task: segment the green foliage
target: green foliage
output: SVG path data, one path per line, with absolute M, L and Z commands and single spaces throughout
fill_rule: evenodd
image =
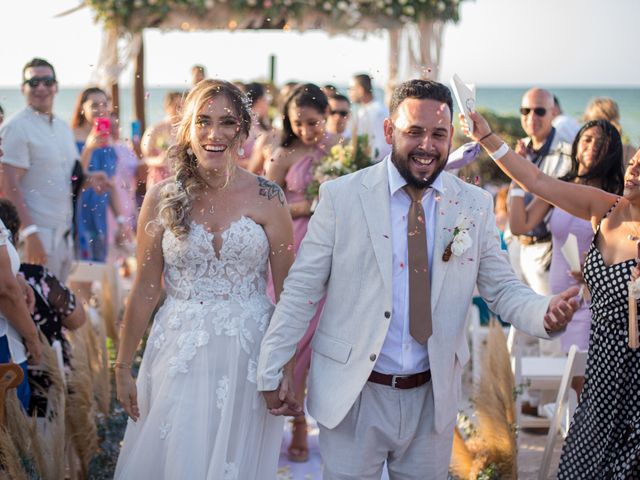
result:
M 239 20 L 244 16 L 258 14 L 266 19 L 300 19 L 309 14 L 320 14 L 327 17 L 335 27 L 348 29 L 357 27 L 362 20 L 369 19 L 384 25 L 410 22 L 422 19 L 436 19 L 457 21 L 459 17 L 459 4 L 464 0 L 87 0 L 88 5 L 95 11 L 97 19 L 108 24 L 130 28 L 132 17 L 145 18 L 144 25 L 136 25 L 140 28 L 157 26 L 172 10 L 177 8 L 200 17 L 213 10 L 222 8 L 233 15 Z M 271 28 L 283 28 L 283 23 L 279 20 L 274 20 Z
M 505 175 L 486 153 L 483 149 L 477 160 L 459 171 L 460 178 L 477 179 L 480 185 L 494 184 L 499 185 L 511 182 L 509 177 Z M 518 140 L 526 136 L 521 126 L 519 117 L 515 116 L 508 116 L 500 115 L 492 111 L 483 109 L 477 110 L 482 114 L 491 126 L 494 132 L 500 136 L 511 148 L 514 148 Z M 470 140 L 458 133 L 454 139 L 454 145 L 460 145 Z

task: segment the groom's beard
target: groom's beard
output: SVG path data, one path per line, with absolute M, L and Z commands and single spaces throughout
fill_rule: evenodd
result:
M 412 173 L 409 167 L 410 158 L 413 153 L 413 151 L 406 156 L 402 156 L 398 154 L 394 145 L 392 145 L 391 160 L 396 167 L 398 171 L 408 184 L 420 190 L 428 189 L 444 169 L 446 165 L 450 151 L 450 148 L 447 149 L 447 156 L 443 159 L 441 155 L 433 161 L 438 165 L 436 169 L 428 178 L 417 177 Z

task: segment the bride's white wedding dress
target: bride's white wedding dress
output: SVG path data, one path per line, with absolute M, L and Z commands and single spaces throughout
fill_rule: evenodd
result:
M 284 420 L 268 413 L 264 399 L 256 388 L 256 369 L 260 344 L 274 308 L 266 294 L 266 274 L 269 246 L 263 228 L 248 217 L 241 217 L 220 234 L 222 241 L 219 254 L 214 249 L 214 235 L 193 221 L 189 234 L 181 240 L 166 230 L 163 237 L 164 274 L 167 299 L 157 313 L 146 346 L 137 381 L 138 401 L 141 415 L 137 423 L 129 420 L 115 475 L 118 479 L 178 479 L 243 480 L 275 478 Z

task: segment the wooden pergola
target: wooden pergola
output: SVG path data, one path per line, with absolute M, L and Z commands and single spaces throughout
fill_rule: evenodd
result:
M 389 59 L 389 86 L 410 77 L 438 78 L 444 27 L 448 21 L 457 21 L 459 17 L 459 5 L 463 0 L 188 0 L 85 0 L 83 4 L 92 8 L 96 15 L 96 21 L 103 25 L 105 35 L 93 80 L 111 92 L 115 110 L 119 107 L 118 76 L 131 61 L 134 65 L 134 117 L 145 129 L 144 74 L 144 49 L 142 33 L 146 28 L 157 28 L 168 31 L 226 30 L 231 31 L 264 29 L 290 31 L 324 30 L 332 34 L 344 34 L 365 38 L 369 32 L 388 30 L 390 50 Z

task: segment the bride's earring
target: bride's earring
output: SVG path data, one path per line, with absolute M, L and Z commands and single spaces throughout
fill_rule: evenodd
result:
M 237 152 L 239 156 L 243 156 L 245 152 L 243 147 L 239 147 Z

